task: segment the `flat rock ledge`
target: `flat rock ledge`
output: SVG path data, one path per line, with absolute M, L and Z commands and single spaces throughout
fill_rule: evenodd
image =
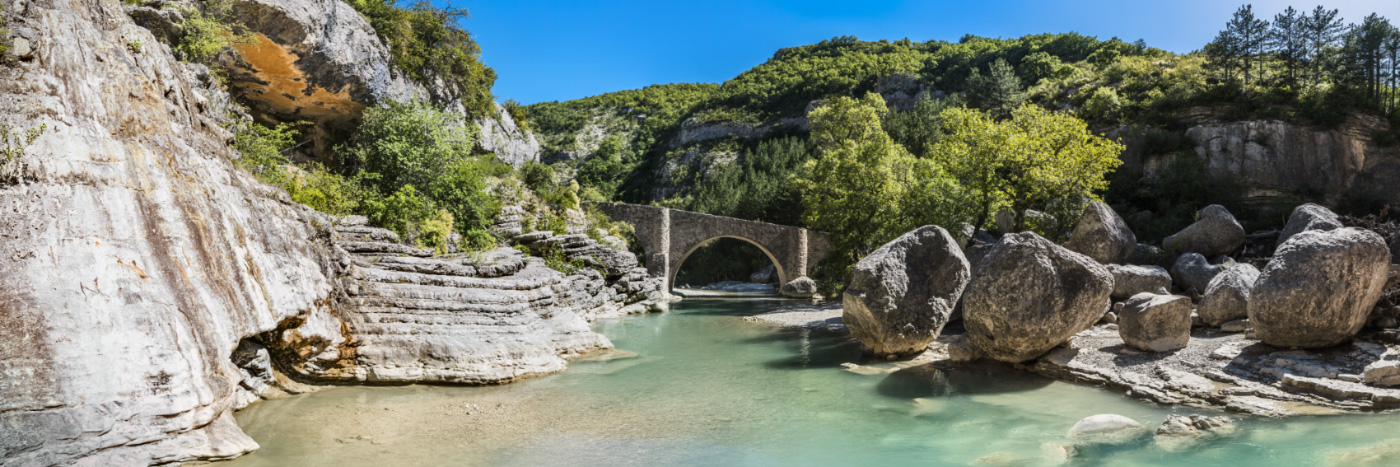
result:
M 1077 334 L 1069 341 L 1037 360 L 1011 366 L 1058 380 L 1102 387 L 1150 402 L 1206 408 L 1269 417 L 1330 414 L 1400 409 L 1400 332 L 1363 334 L 1351 343 L 1325 349 L 1297 350 L 1269 346 L 1239 333 L 1196 327 L 1187 347 L 1174 352 L 1154 353 L 1140 351 L 1125 345 L 1114 325 L 1100 325 Z M 788 305 L 771 312 L 743 318 L 747 321 L 766 323 L 783 327 L 848 333 L 841 321 L 841 303 L 816 305 Z M 911 359 L 896 361 L 880 375 L 902 368 L 951 359 L 950 348 L 962 335 L 946 333 L 930 346 L 928 351 Z M 1396 388 L 1377 387 L 1365 383 L 1379 379 Z
M 1101 325 L 1075 335 L 1069 343 L 1024 366 L 1031 371 L 1054 379 L 1101 386 L 1157 403 L 1212 408 L 1263 416 L 1315 415 L 1351 411 L 1373 411 L 1400 408 L 1400 390 L 1364 385 L 1367 373 L 1377 374 L 1377 365 L 1386 364 L 1383 356 L 1395 354 L 1383 342 L 1390 340 L 1382 335 L 1363 336 L 1350 343 L 1330 348 L 1301 351 L 1269 346 L 1239 334 L 1199 328 L 1193 331 L 1188 347 L 1171 353 L 1147 353 L 1127 347 L 1111 325 Z
M 842 321 L 842 305 L 838 302 L 825 304 L 815 305 L 804 304 L 800 305 L 788 305 L 771 312 L 745 317 L 746 321 L 774 324 L 786 328 L 808 329 L 844 333 L 850 332 Z

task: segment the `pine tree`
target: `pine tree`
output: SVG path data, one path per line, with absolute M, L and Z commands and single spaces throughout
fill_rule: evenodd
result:
M 1336 46 L 1338 40 L 1344 31 L 1343 20 L 1338 16 L 1339 10 L 1326 10 L 1321 6 L 1317 6 L 1310 16 L 1306 15 L 1302 17 L 1303 28 L 1305 36 L 1306 58 L 1312 85 L 1316 86 L 1321 83 L 1324 65 L 1330 49 Z
M 1019 79 L 1016 75 L 1014 69 L 1003 59 L 999 58 L 989 66 L 987 75 L 983 75 L 975 69 L 968 79 L 967 87 L 970 104 L 975 107 L 985 110 L 997 118 L 1005 118 L 1024 101 L 1026 97 Z
M 1287 83 L 1291 86 L 1298 84 L 1298 73 L 1306 57 L 1306 36 L 1304 30 L 1304 16 L 1299 14 L 1292 6 L 1275 16 L 1269 34 L 1268 46 L 1275 52 L 1287 71 Z
M 1227 30 L 1219 31 L 1215 39 L 1206 45 L 1203 50 L 1207 60 L 1208 67 L 1224 75 L 1226 80 L 1234 80 L 1236 70 L 1239 66 L 1240 60 L 1238 51 L 1240 47 L 1238 39 Z
M 1236 11 L 1226 28 L 1230 36 L 1234 37 L 1238 46 L 1234 53 L 1239 57 L 1244 73 L 1244 84 L 1247 88 L 1250 82 L 1250 71 L 1256 65 L 1261 65 L 1260 74 L 1262 74 L 1262 57 L 1268 37 L 1268 24 L 1264 21 L 1255 17 L 1250 4 L 1246 4 Z

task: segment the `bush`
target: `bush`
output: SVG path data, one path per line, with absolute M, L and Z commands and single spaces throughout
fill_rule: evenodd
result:
M 422 230 L 421 223 L 438 215 L 438 209 L 433 201 L 423 196 L 413 185 L 406 185 L 387 197 L 371 196 L 364 200 L 361 211 L 369 220 L 374 225 L 394 231 L 403 239 L 415 244 Z
M 405 185 L 427 187 L 457 162 L 469 157 L 479 135 L 477 127 L 464 122 L 459 116 L 448 113 L 422 101 L 415 100 L 405 103 L 393 102 L 366 110 L 358 132 L 348 145 L 342 145 L 336 149 L 360 170 L 378 175 L 374 182 L 380 193 L 391 193 Z
M 485 230 L 478 229 L 464 232 L 459 247 L 461 250 L 470 252 L 475 251 L 487 251 L 495 249 L 498 243 L 495 237 Z
M 197 7 L 186 12 L 185 21 L 180 25 L 184 33 L 174 48 L 184 60 L 213 66 L 216 56 L 238 43 L 253 43 L 258 39 L 249 33 L 240 34 L 235 32 L 232 26 L 235 22 L 232 17 L 231 0 L 204 0 L 201 8 Z
M 27 130 L 19 131 L 10 124 L 0 123 L 0 183 L 9 183 L 15 181 L 21 176 L 20 172 L 21 168 L 18 159 L 24 155 L 28 147 L 48 129 L 47 125 L 41 125 Z
M 418 237 L 415 242 L 419 247 L 432 248 L 437 255 L 447 254 L 454 223 L 453 216 L 445 209 L 438 209 L 435 215 L 422 219 L 418 225 Z
M 525 164 L 521 169 L 521 180 L 531 189 L 537 191 L 554 186 L 556 182 L 556 174 L 554 168 L 548 165 L 532 161 Z
M 293 146 L 299 133 L 295 128 L 300 122 L 293 124 L 283 123 L 271 128 L 252 122 L 247 122 L 235 135 L 234 149 L 241 154 L 236 164 L 264 182 L 285 189 L 294 201 L 332 215 L 347 215 L 356 211 L 363 196 L 363 190 L 358 180 L 350 179 L 331 172 L 315 162 L 305 167 L 295 168 L 282 152 L 287 148 Z

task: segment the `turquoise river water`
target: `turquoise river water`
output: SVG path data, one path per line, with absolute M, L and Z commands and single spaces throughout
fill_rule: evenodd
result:
M 619 350 L 635 352 L 630 358 L 576 362 L 564 373 L 503 386 L 483 387 L 417 386 L 383 387 L 341 387 L 257 404 L 236 414 L 239 423 L 263 448 L 222 466 L 662 466 L 1056 465 L 1068 430 L 1080 418 L 1101 413 L 1119 413 L 1154 429 L 1170 413 L 1197 413 L 1201 411 L 1153 405 L 1098 388 L 1056 382 L 997 365 L 952 368 L 929 365 L 873 376 L 844 372 L 841 363 L 862 361 L 856 346 L 846 336 L 782 329 L 741 319 L 779 307 L 777 299 L 692 298 L 675 304 L 671 312 L 597 323 Z M 1272 419 L 1242 418 L 1238 433 L 1173 452 L 1153 445 L 1150 435 L 1125 445 L 1081 447 L 1068 466 L 1194 466 L 1400 465 L 1400 413 Z

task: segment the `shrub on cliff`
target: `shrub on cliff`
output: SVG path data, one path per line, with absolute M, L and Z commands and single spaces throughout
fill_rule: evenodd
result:
M 467 10 L 460 8 L 439 8 L 427 1 L 419 0 L 402 7 L 398 0 L 346 0 L 349 4 L 364 16 L 390 49 L 395 65 L 420 82 L 431 83 L 433 79 L 441 79 L 459 87 L 461 101 L 472 115 L 483 116 L 492 115 L 493 101 L 491 89 L 496 78 L 495 71 L 479 62 L 480 48 L 469 32 L 458 27 L 458 21 L 468 16 Z
M 173 48 L 184 60 L 213 66 L 215 57 L 226 50 L 230 50 L 234 44 L 243 43 L 255 40 L 250 34 L 235 32 L 232 14 L 231 2 L 227 0 L 205 0 L 186 12 L 185 20 L 181 25 L 183 33 L 178 43 Z M 214 71 L 218 72 L 218 67 L 211 67 Z
M 420 100 L 406 103 L 392 103 L 366 110 L 358 133 L 350 142 L 337 148 L 352 169 L 358 169 L 369 187 L 382 196 L 391 197 L 410 186 L 422 191 L 422 198 L 451 212 L 458 230 L 463 232 L 487 228 L 500 209 L 500 201 L 487 191 L 486 180 L 495 171 L 487 156 L 473 156 L 471 152 L 478 136 L 478 127 L 465 123 L 461 117 L 441 110 Z M 419 220 L 426 217 L 408 217 Z M 392 216 L 391 212 L 380 216 Z
M 294 201 L 333 215 L 345 215 L 357 211 L 363 193 L 359 183 L 336 174 L 315 163 L 302 167 L 293 166 L 283 152 L 294 145 L 298 132 L 294 127 L 302 122 L 294 124 L 283 123 L 272 128 L 248 121 L 236 134 L 234 147 L 240 154 L 237 164 L 265 182 L 285 189 Z

